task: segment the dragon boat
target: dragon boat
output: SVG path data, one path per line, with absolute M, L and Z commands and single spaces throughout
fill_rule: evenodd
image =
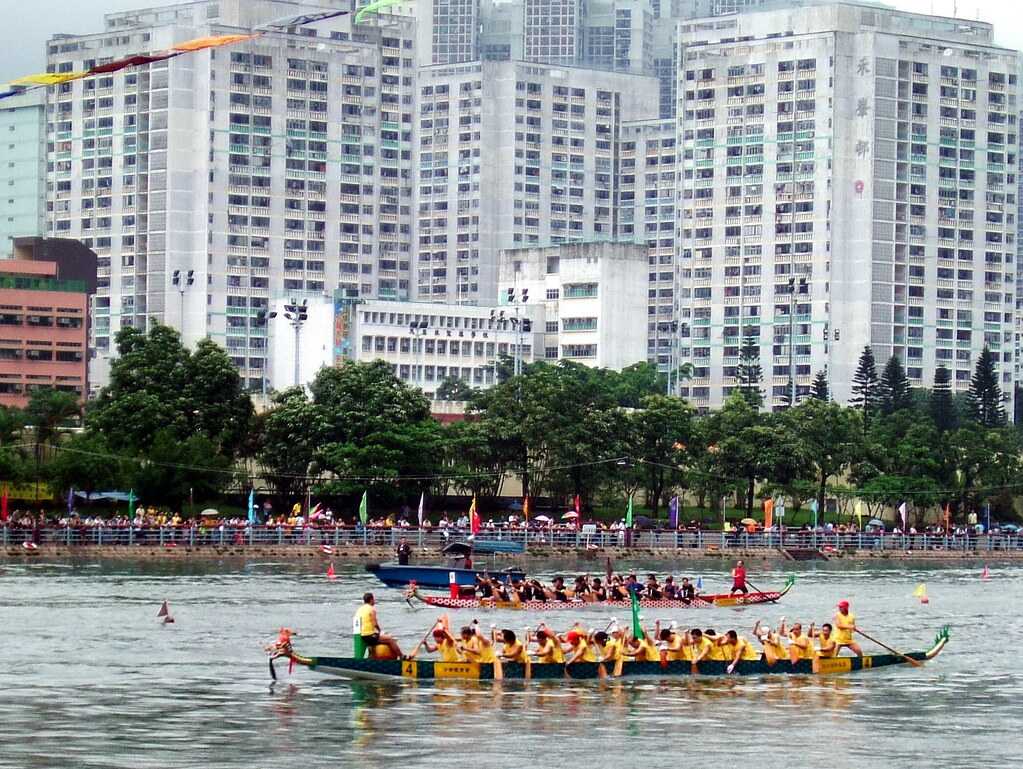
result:
M 632 606 L 629 601 L 588 602 L 580 600 L 559 601 L 553 600 L 502 601 L 475 597 L 423 596 L 412 586 L 407 595 L 433 607 L 456 610 L 460 609 L 479 610 L 491 609 L 516 610 L 536 612 L 540 611 L 582 609 L 620 609 L 627 610 Z M 679 609 L 721 607 L 741 607 L 776 602 L 788 593 L 795 581 L 795 576 L 789 576 L 781 590 L 738 594 L 702 594 L 690 601 L 675 599 L 640 599 L 640 609 Z
M 860 657 L 840 657 L 798 661 L 780 660 L 770 664 L 764 660 L 738 662 L 731 674 L 727 670 L 729 663 L 720 661 L 705 661 L 696 666 L 687 661 L 605 663 L 601 662 L 551 663 L 504 663 L 499 665 L 467 662 L 445 662 L 422 660 L 382 660 L 324 656 L 306 657 L 292 650 L 287 656 L 296 664 L 316 672 L 347 678 L 391 681 L 414 680 L 424 681 L 457 679 L 478 681 L 497 680 L 540 680 L 563 679 L 582 680 L 604 678 L 678 678 L 702 676 L 831 675 L 873 670 L 889 666 L 921 664 L 935 658 L 949 642 L 949 629 L 946 625 L 939 631 L 930 650 L 905 654 L 879 654 Z

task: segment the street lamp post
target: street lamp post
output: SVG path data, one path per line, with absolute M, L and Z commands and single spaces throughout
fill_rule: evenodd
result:
M 308 318 L 308 300 L 304 299 L 300 305 L 294 297 L 290 304 L 284 305 L 284 317 L 289 320 L 294 330 L 295 334 L 294 377 L 294 386 L 300 386 L 300 335 L 301 329 Z
M 172 274 L 172 285 L 179 291 L 180 302 L 179 306 L 180 330 L 183 342 L 185 334 L 185 324 L 184 305 L 185 291 L 195 283 L 195 270 L 188 270 L 184 278 L 180 270 L 174 270 Z
M 794 365 L 794 320 L 796 305 L 797 286 L 795 277 L 790 277 L 788 283 L 790 302 L 788 343 L 789 349 L 789 375 L 790 400 L 789 409 L 796 406 L 796 385 Z M 806 278 L 799 278 L 798 285 L 798 294 L 807 294 L 808 284 Z

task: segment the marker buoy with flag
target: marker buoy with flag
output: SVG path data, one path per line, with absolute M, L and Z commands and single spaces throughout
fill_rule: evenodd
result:
M 929 604 L 929 599 L 926 592 L 926 585 L 922 582 L 914 591 L 913 596 L 919 600 L 921 604 Z
M 330 562 L 326 574 L 327 579 L 332 581 L 336 579 L 333 562 Z
M 981 578 L 982 581 L 989 581 L 990 579 L 989 567 L 985 564 L 982 571 Z
M 156 617 L 162 620 L 161 624 L 171 624 L 175 622 L 169 610 L 169 606 L 168 601 L 164 600 L 160 609 Z

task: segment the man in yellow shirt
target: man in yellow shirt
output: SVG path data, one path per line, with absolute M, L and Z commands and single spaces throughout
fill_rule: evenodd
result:
M 391 659 L 399 659 L 403 656 L 396 640 L 392 637 L 381 632 L 375 606 L 375 599 L 373 593 L 366 593 L 363 598 L 364 602 L 357 611 L 353 623 L 353 629 L 360 637 L 364 648 L 370 657 L 374 657 L 376 653 L 376 646 L 382 645 L 387 647 Z
M 706 659 L 713 661 L 726 661 L 726 652 L 722 645 L 723 638 L 717 636 L 713 629 L 709 628 L 703 631 L 703 638 L 708 641 L 710 647 L 710 651 Z
M 557 641 L 554 633 L 542 625 L 537 630 L 535 636 L 537 662 L 541 664 L 550 663 L 564 663 L 564 656 L 560 645 Z
M 459 645 L 459 650 L 467 662 L 494 663 L 496 659 L 496 654 L 493 642 L 481 633 L 477 624 L 473 623 L 472 625 L 463 627 L 461 631 L 461 641 Z
M 724 643 L 722 645 L 727 649 L 732 649 L 732 657 L 731 662 L 726 669 L 728 673 L 732 673 L 739 661 L 757 661 L 761 659 L 761 654 L 755 650 L 750 642 L 744 636 L 739 636 L 735 630 L 729 630 L 723 638 Z
M 837 656 L 837 646 L 832 636 L 832 625 L 829 623 L 823 623 L 820 630 L 815 633 L 811 633 L 811 638 L 815 636 L 818 640 L 818 648 L 815 656 L 822 658 L 831 658 Z
M 858 657 L 863 657 L 862 648 L 853 640 L 853 634 L 856 630 L 856 617 L 850 610 L 850 603 L 846 600 L 841 600 L 837 606 L 838 610 L 834 617 L 834 640 L 836 647 L 836 657 L 843 647 L 847 647 Z
M 569 646 L 568 655 L 565 662 L 566 666 L 578 661 L 587 662 L 597 662 L 597 657 L 595 651 L 591 648 L 589 635 L 574 628 L 565 635 L 565 641 Z
M 786 634 L 785 622 L 783 617 L 779 633 L 782 637 L 787 637 L 789 641 L 788 649 L 788 656 L 794 666 L 801 659 L 814 659 L 815 652 L 812 640 L 813 634 L 813 627 L 811 626 L 809 634 L 804 632 L 801 623 L 795 622 Z
M 501 630 L 502 649 L 499 656 L 503 661 L 507 662 L 525 664 L 528 660 L 528 656 L 524 644 L 518 641 L 515 633 L 508 629 Z M 497 637 L 496 630 L 492 638 L 496 643 Z
M 761 624 L 759 619 L 754 627 L 753 632 L 754 636 L 759 640 L 763 648 L 764 658 L 768 665 L 772 665 L 779 660 L 786 657 L 786 651 L 781 641 L 781 630 L 784 626 L 783 621 L 777 633 L 772 631 L 770 627 Z
M 687 635 L 683 658 L 692 663 L 692 674 L 698 674 L 698 664 L 703 661 L 711 658 L 711 654 L 714 648 L 714 644 L 706 637 L 700 629 L 694 627 Z
M 655 637 L 659 640 L 660 660 L 666 662 L 683 660 L 685 655 L 684 649 L 685 645 L 684 639 L 682 635 L 676 632 L 674 628 L 667 628 L 661 629 L 659 619 L 655 624 Z

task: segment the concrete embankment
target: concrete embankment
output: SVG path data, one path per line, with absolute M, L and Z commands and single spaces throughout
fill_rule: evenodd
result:
M 20 546 L 0 547 L 0 561 L 12 562 L 109 559 L 182 561 L 187 560 L 259 560 L 276 559 L 295 562 L 333 562 L 337 565 L 389 562 L 394 560 L 393 548 L 380 546 L 341 546 L 329 555 L 316 546 L 289 545 L 285 546 L 254 545 L 186 547 L 130 546 L 71 546 L 48 544 L 29 551 Z M 623 548 L 588 549 L 538 547 L 524 553 L 476 557 L 476 565 L 497 569 L 513 566 L 532 568 L 577 566 L 579 571 L 602 572 L 608 557 L 614 562 L 662 562 L 715 561 L 725 563 L 740 559 L 750 562 L 784 562 L 793 560 L 781 549 Z M 999 561 L 1023 561 L 1023 550 L 871 550 L 828 551 L 821 559 L 832 563 L 858 561 L 914 561 L 958 563 L 979 563 Z M 414 552 L 414 564 L 444 565 L 445 561 L 434 549 Z

